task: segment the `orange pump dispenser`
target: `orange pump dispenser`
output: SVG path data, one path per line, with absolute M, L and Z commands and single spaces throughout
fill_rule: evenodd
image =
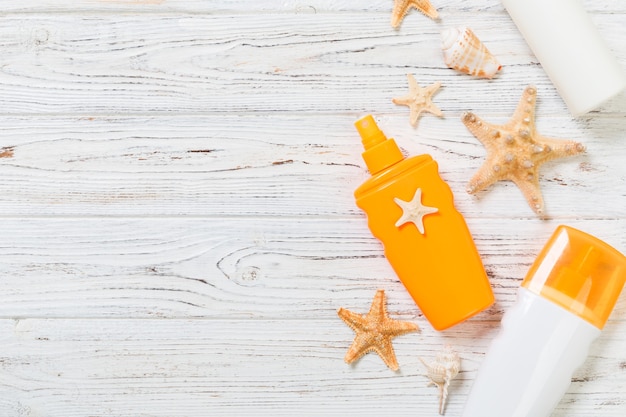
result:
M 420 155 L 405 159 L 394 140 L 386 138 L 375 122 L 372 116 L 368 115 L 355 123 L 365 149 L 362 155 L 372 176 L 354 192 L 356 203 L 367 214 L 370 231 L 384 244 L 385 255 L 400 279 L 425 316 L 436 330 L 444 330 L 478 313 L 491 305 L 494 299 L 484 268 L 464 219 L 454 206 L 452 193 L 449 187 L 438 174 L 438 165 L 430 155 Z
M 549 300 L 590 323 L 599 329 L 603 328 L 626 282 L 626 257 L 606 243 L 577 229 L 563 225 L 559 226 L 532 266 L 521 286 Z

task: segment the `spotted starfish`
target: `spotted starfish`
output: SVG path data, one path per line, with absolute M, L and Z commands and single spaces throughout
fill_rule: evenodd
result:
M 375 296 L 370 309 L 366 316 L 339 307 L 338 313 L 339 317 L 350 327 L 356 332 L 355 338 L 344 359 L 346 363 L 351 363 L 370 351 L 376 352 L 383 360 L 388 367 L 397 372 L 399 368 L 392 344 L 392 338 L 414 331 L 419 330 L 418 326 L 413 323 L 391 319 L 387 316 L 384 290 L 378 290 Z
M 392 13 L 391 22 L 392 27 L 397 28 L 405 16 L 408 12 L 410 8 L 415 8 L 432 19 L 438 19 L 438 12 L 431 4 L 429 0 L 394 0 L 394 5 Z
M 442 85 L 438 82 L 427 87 L 421 88 L 416 81 L 412 74 L 407 74 L 409 86 L 409 94 L 402 97 L 392 99 L 393 103 L 400 105 L 405 105 L 409 107 L 410 111 L 410 122 L 415 127 L 422 112 L 426 111 L 442 118 L 443 114 L 442 111 L 432 103 L 432 96 Z
M 555 139 L 542 136 L 535 129 L 536 87 L 528 86 L 525 90 L 514 114 L 508 123 L 501 125 L 495 125 L 483 121 L 472 113 L 466 111 L 461 117 L 463 122 L 470 131 L 485 147 L 487 151 L 486 160 L 470 181 L 467 188 L 468 193 L 473 194 L 501 180 L 511 180 L 518 186 L 532 209 L 539 215 L 543 214 L 544 204 L 540 189 L 538 171 L 541 164 L 554 159 L 578 154 L 584 152 L 584 146 L 576 141 Z
M 423 217 L 429 214 L 438 212 L 438 208 L 425 206 L 421 203 L 421 198 L 422 192 L 421 188 L 418 188 L 415 193 L 413 199 L 409 201 L 405 201 L 398 198 L 394 198 L 394 202 L 402 208 L 403 212 L 402 216 L 398 220 L 394 226 L 399 227 L 406 223 L 412 222 L 418 229 L 422 235 L 425 233 L 423 221 Z

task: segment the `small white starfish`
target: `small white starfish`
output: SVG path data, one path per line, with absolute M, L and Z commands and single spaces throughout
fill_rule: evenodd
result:
M 421 203 L 421 198 L 422 192 L 421 188 L 418 188 L 415 193 L 414 198 L 410 201 L 405 201 L 398 198 L 394 198 L 395 203 L 403 209 L 403 213 L 394 226 L 399 227 L 406 223 L 411 222 L 415 224 L 421 234 L 425 234 L 423 222 L 423 217 L 429 214 L 438 212 L 438 208 L 425 206 Z
M 423 88 L 419 86 L 419 85 L 411 73 L 407 74 L 409 86 L 409 94 L 405 96 L 397 98 L 393 98 L 392 102 L 396 104 L 408 106 L 410 110 L 410 123 L 415 127 L 422 112 L 429 112 L 439 117 L 443 116 L 442 112 L 436 105 L 432 103 L 432 96 L 442 85 L 438 82 Z

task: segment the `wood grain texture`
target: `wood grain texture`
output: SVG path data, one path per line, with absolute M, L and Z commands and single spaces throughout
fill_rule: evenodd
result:
M 231 415 L 320 415 L 371 414 L 372 410 L 383 410 L 397 416 L 432 415 L 437 401 L 434 388 L 425 386 L 427 381 L 419 357 L 429 358 L 437 354 L 433 347 L 452 340 L 429 329 L 394 339 L 394 345 L 401 364 L 400 372 L 389 371 L 378 357 L 369 354 L 351 367 L 341 360 L 352 339 L 354 333 L 337 318 L 334 326 L 328 326 L 328 321 L 315 319 L 297 320 L 113 320 L 50 319 L 0 320 L 3 350 L 3 382 L 0 406 L 14 415 L 59 417 L 125 415 L 150 416 Z M 623 407 L 624 373 L 618 371 L 624 364 L 621 346 L 626 342 L 622 334 L 611 328 L 593 345 L 589 359 L 574 379 L 572 387 L 553 416 L 592 415 L 602 408 L 602 416 L 618 416 Z M 451 387 L 447 415 L 459 415 L 489 338 L 494 336 L 493 329 L 485 333 L 485 326 L 466 323 L 455 334 L 453 341 L 463 352 L 463 370 Z M 482 333 L 484 337 L 476 341 L 476 333 Z
M 4 0 L 2 9 L 6 12 L 28 13 L 44 11 L 48 12 L 81 13 L 87 11 L 107 12 L 130 11 L 137 13 L 167 13 L 176 12 L 199 13 L 217 13 L 240 14 L 282 12 L 295 14 L 310 13 L 332 13 L 356 11 L 377 12 L 388 15 L 391 11 L 392 7 L 390 0 L 373 0 L 366 2 L 349 2 L 338 0 L 286 0 L 278 2 L 247 0 L 222 0 L 218 2 L 210 2 L 203 0 L 83 0 L 78 2 L 70 0 L 30 0 L 26 3 L 19 0 Z M 464 12 L 483 12 L 488 11 L 505 12 L 499 1 L 477 1 L 469 3 L 463 0 L 432 0 L 433 4 L 441 14 Z M 583 0 L 584 7 L 591 12 L 617 13 L 626 11 L 626 7 L 623 3 L 612 0 Z M 417 11 L 411 11 L 412 22 L 418 22 L 423 21 Z
M 573 118 L 498 1 L 432 0 L 442 17 L 437 23 L 413 11 L 396 31 L 389 24 L 392 1 L 350 2 L 334 0 L 241 1 L 159 0 L 4 0 L 0 8 L 0 222 L 0 417 L 347 416 L 434 416 L 437 409 L 437 389 L 428 386 L 419 357 L 431 358 L 448 342 L 457 348 L 463 358 L 462 373 L 452 384 L 446 416 L 459 416 L 479 366 L 505 312 L 515 301 L 517 286 L 555 226 L 564 223 L 594 234 L 626 253 L 626 166 L 623 162 L 626 124 L 626 92 L 585 117 Z M 455 195 L 455 205 L 465 215 L 495 292 L 496 304 L 478 316 L 445 332 L 434 332 L 394 274 L 351 194 L 367 177 L 353 121 L 372 112 L 385 132 L 396 139 L 406 155 L 432 154 Z M 502 182 L 473 197 L 464 187 L 485 156 L 485 149 L 460 123 L 460 112 L 470 110 L 492 123 L 506 123 L 527 83 L 538 86 L 537 128 L 544 135 L 578 140 L 587 146 L 587 154 L 546 164 L 540 172 L 548 219 L 537 219 L 513 184 Z M 626 416 L 626 297 L 622 294 L 609 322 L 552 417 Z M 378 288 L 386 289 L 390 315 L 417 323 L 422 331 L 393 340 L 401 371 L 392 373 L 374 353 L 349 366 L 342 361 L 354 334 L 335 314 L 338 306 L 365 313 Z M 443 27 L 469 24 L 505 66 L 495 80 L 473 79 L 444 67 L 439 44 Z M 585 1 L 586 8 L 621 64 L 626 66 L 626 3 L 619 0 Z M 391 98 L 406 94 L 409 71 L 422 84 L 443 83 L 434 100 L 446 117 L 422 116 L 416 129 L 410 126 L 407 108 L 392 104 Z
M 7 117 L 0 119 L 6 127 L 0 144 L 12 157 L 1 158 L 0 216 L 34 215 L 173 216 L 179 215 L 214 216 L 234 215 L 343 216 L 361 217 L 351 193 L 368 176 L 360 155 L 362 148 L 353 123 L 360 114 L 346 115 L 295 116 L 279 115 L 252 116 L 108 117 Z M 578 120 L 563 116 L 551 117 L 541 114 L 543 103 L 540 99 L 537 122 L 539 131 L 545 135 L 573 139 L 584 143 L 588 150 L 585 155 L 551 162 L 540 169 L 547 214 L 555 218 L 604 218 L 608 216 L 624 216 L 626 208 L 624 195 L 611 187 L 626 180 L 626 172 L 622 169 L 623 119 L 603 114 Z M 536 221 L 518 189 L 510 182 L 500 183 L 473 197 L 465 193 L 466 184 L 484 160 L 485 149 L 462 124 L 458 114 L 449 113 L 442 119 L 427 115 L 422 118 L 417 129 L 410 127 L 407 107 L 395 106 L 389 101 L 386 115 L 378 117 L 382 129 L 395 138 L 407 154 L 429 153 L 438 161 L 441 173 L 454 192 L 458 209 L 468 217 L 531 217 L 530 222 Z M 514 110 L 516 99 L 499 112 L 475 109 L 476 113 L 495 123 L 505 123 Z M 443 91 L 436 97 L 444 103 L 449 91 Z M 603 201 L 602 210 L 598 210 L 598 201 Z
M 543 114 L 564 113 L 564 106 L 507 15 L 500 13 L 487 13 L 480 19 L 472 18 L 472 28 L 499 58 L 504 68 L 501 76 L 494 80 L 471 79 L 446 67 L 441 57 L 440 32 L 444 26 L 425 18 L 424 26 L 411 26 L 399 31 L 391 30 L 387 21 L 373 21 L 371 13 L 304 15 L 267 14 L 221 15 L 173 15 L 111 14 L 73 15 L 0 15 L 0 41 L 3 45 L 3 65 L 0 74 L 0 112 L 8 114 L 51 114 L 200 113 L 313 113 L 379 112 L 389 107 L 389 99 L 406 88 L 406 72 L 414 72 L 417 80 L 425 84 L 440 80 L 455 99 L 441 105 L 453 112 L 488 106 L 498 109 L 518 99 L 519 92 L 530 82 L 543 91 Z M 626 26 L 623 22 L 623 14 L 600 14 L 595 17 L 620 61 L 626 62 Z M 604 105 L 603 112 L 617 112 L 626 101 L 626 94 Z M 453 14 L 445 20 L 447 26 L 467 24 L 467 13 Z
M 290 318 L 334 318 L 334 308 L 358 300 L 368 301 L 381 284 L 402 293 L 402 287 L 383 257 L 382 245 L 370 236 L 364 219 L 277 218 L 259 216 L 250 218 L 144 219 L 45 218 L 5 220 L 0 255 L 4 261 L 0 266 L 2 302 L 0 306 L 0 317 L 135 317 Z M 473 219 L 468 222 L 499 300 L 490 311 L 478 317 L 479 320 L 499 320 L 504 307 L 514 301 L 517 288 L 533 259 L 558 223 L 503 219 Z M 616 220 L 574 220 L 567 223 L 582 229 L 603 231 L 601 238 L 625 252 L 624 219 Z M 390 306 L 414 317 L 421 314 L 405 293 L 402 309 L 390 302 Z M 613 316 L 615 320 L 626 320 L 626 300 L 620 300 Z

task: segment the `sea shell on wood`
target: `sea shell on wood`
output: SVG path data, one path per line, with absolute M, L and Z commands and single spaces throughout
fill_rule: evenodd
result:
M 426 376 L 430 379 L 428 385 L 436 385 L 439 389 L 439 414 L 443 416 L 448 392 L 449 383 L 459 374 L 461 361 L 457 352 L 450 346 L 446 345 L 443 351 L 438 354 L 433 362 L 428 363 L 424 359 L 419 358 L 427 370 Z
M 501 65 L 478 38 L 470 28 L 466 27 L 450 28 L 442 32 L 442 46 L 445 64 L 449 67 L 471 75 L 487 78 L 491 78 L 501 69 Z

